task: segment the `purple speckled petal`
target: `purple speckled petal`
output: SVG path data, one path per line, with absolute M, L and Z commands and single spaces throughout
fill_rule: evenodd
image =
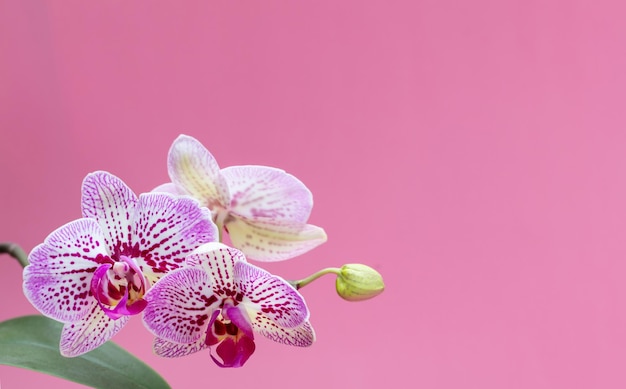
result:
M 149 302 L 143 313 L 144 324 L 155 336 L 171 342 L 188 344 L 196 341 L 206 332 L 209 321 L 218 301 L 213 295 L 209 277 L 202 269 L 194 268 L 181 268 L 171 272 L 159 280 L 148 292 L 144 298 Z
M 155 282 L 166 273 L 183 265 L 186 255 L 196 249 L 199 245 L 217 240 L 218 234 L 216 225 L 212 222 L 210 211 L 205 207 L 200 206 L 198 202 L 190 197 L 178 197 L 165 193 L 147 193 L 140 195 L 132 225 L 132 250 L 125 254 L 136 259 L 144 274 L 151 283 Z
M 310 224 L 278 224 L 257 222 L 253 224 L 237 218 L 231 218 L 226 225 L 233 246 L 243 251 L 248 258 L 260 261 L 279 261 L 293 258 L 306 252 L 325 242 L 327 238 L 325 231 L 321 228 Z
M 233 267 L 235 263 L 241 261 L 246 262 L 245 256 L 238 250 L 227 246 L 221 243 L 214 242 L 200 246 L 196 251 L 187 257 L 187 266 L 202 267 L 210 278 L 214 293 L 220 298 L 232 297 L 236 291 L 234 290 L 235 286 L 233 282 Z
M 168 193 L 176 195 L 183 195 L 187 194 L 184 190 L 183 188 L 177 186 L 173 183 L 169 182 L 158 186 L 151 191 L 152 192 L 161 192 Z
M 252 323 L 254 330 L 267 338 L 279 343 L 293 346 L 306 347 L 312 345 L 315 340 L 315 334 L 312 327 L 308 321 L 295 328 L 284 328 L 279 326 L 267 318 L 257 317 L 255 321 Z
M 293 328 L 298 326 L 308 319 L 309 312 L 303 297 L 288 283 L 282 279 L 256 266 L 246 262 L 237 262 L 234 266 L 235 284 L 244 297 L 242 302 L 251 315 L 253 321 L 258 321 L 260 317 L 265 317 L 281 327 Z
M 286 222 L 303 224 L 307 222 L 313 205 L 312 194 L 300 180 L 280 169 L 263 166 L 234 166 L 222 169 L 222 174 L 226 180 L 231 194 L 231 200 L 230 207 L 231 213 L 251 222 L 260 221 Z
M 116 320 L 110 318 L 101 310 L 99 306 L 94 304 L 90 312 L 83 319 L 76 322 L 65 324 L 62 331 L 60 345 L 60 350 L 62 355 L 68 357 L 73 357 L 81 355 L 90 351 L 100 346 L 115 335 L 127 322 L 130 317 L 124 316 Z
M 95 299 L 89 294 L 92 274 L 102 261 L 110 260 L 106 255 L 106 251 L 103 234 L 97 222 L 92 219 L 80 219 L 62 226 L 50 234 L 42 244 L 33 249 L 29 256 L 29 264 L 24 270 L 24 281 L 23 288 L 25 296 L 33 305 L 45 315 L 63 322 L 70 322 L 78 320 L 85 316 L 96 304 Z
M 137 199 L 136 195 L 132 191 L 121 179 L 107 172 L 99 171 L 87 175 L 83 181 L 82 188 L 82 211 L 84 217 L 92 218 L 98 221 L 103 231 L 109 252 L 115 257 L 119 254 L 122 249 L 130 243 L 131 237 L 130 225 Z
M 211 208 L 218 206 L 225 209 L 230 203 L 230 194 L 228 186 L 215 159 L 207 149 L 198 141 L 192 137 L 184 135 L 180 135 L 173 143 L 169 151 L 168 158 L 168 170 L 170 178 L 174 184 L 183 188 L 187 192 Z
M 204 333 L 198 340 L 192 343 L 174 343 L 158 337 L 153 340 L 153 350 L 155 354 L 162 357 L 173 358 L 186 356 L 205 349 L 209 347 L 206 342 L 206 333 Z

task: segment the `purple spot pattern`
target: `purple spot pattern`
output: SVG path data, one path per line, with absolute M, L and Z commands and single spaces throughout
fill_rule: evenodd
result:
M 92 308 L 84 319 L 76 322 L 65 324 L 61 335 L 60 350 L 62 355 L 69 357 L 77 356 L 93 350 L 101 345 L 116 334 L 127 322 L 131 316 L 123 316 L 117 320 L 113 320 L 107 316 L 103 310 L 96 304 Z
M 116 250 L 124 243 L 128 245 L 131 239 L 131 220 L 137 201 L 137 197 L 127 185 L 120 179 L 106 172 L 95 172 L 90 174 L 84 179 L 82 189 L 82 206 L 83 216 L 97 220 L 101 226 L 109 252 L 117 254 Z
M 166 340 L 178 343 L 192 343 L 205 334 L 210 318 L 213 309 L 217 308 L 216 303 L 217 299 L 212 293 L 209 277 L 203 270 L 195 268 L 181 268 L 170 273 L 153 286 L 145 296 L 148 304 L 143 314 L 145 324 L 155 335 Z
M 166 273 L 183 265 L 185 260 L 185 256 L 202 244 L 216 241 L 218 237 L 217 227 L 211 220 L 210 211 L 204 207 L 200 207 L 197 201 L 189 197 L 176 197 L 163 193 L 149 193 L 140 195 L 132 229 L 132 240 L 130 246 L 121 248 L 122 254 L 135 257 L 145 275 L 153 283 Z
M 205 331 L 198 340 L 192 343 L 180 343 L 170 342 L 161 338 L 155 338 L 153 344 L 153 350 L 158 356 L 170 358 L 181 357 L 189 355 L 208 348 L 209 347 L 206 341 L 207 334 Z
M 90 283 L 92 275 L 100 263 L 109 260 L 106 256 L 106 250 L 102 233 L 96 221 L 89 219 L 79 219 L 63 226 L 49 235 L 44 242 L 32 250 L 29 256 L 29 264 L 24 270 L 24 292 L 27 298 L 45 315 L 63 322 L 75 321 L 83 318 L 96 303 L 90 293 Z
M 257 311 L 254 321 L 262 321 L 264 316 L 274 323 L 282 327 L 293 328 L 303 323 L 309 316 L 309 312 L 302 296 L 290 285 L 282 279 L 264 270 L 246 262 L 239 262 L 234 265 L 235 281 L 237 288 L 243 295 L 246 306 Z
M 254 330 L 269 339 L 282 344 L 300 347 L 307 347 L 312 345 L 315 340 L 315 334 L 310 323 L 307 321 L 296 327 L 292 328 L 284 328 L 279 326 L 266 318 L 262 320 L 257 319 L 252 323 Z
M 233 267 L 235 263 L 242 261 L 246 261 L 245 256 L 238 250 L 220 244 L 210 251 L 190 255 L 188 259 L 188 264 L 192 266 L 201 266 L 209 276 L 212 284 L 213 293 L 221 299 L 228 298 L 232 298 L 237 302 L 241 301 L 242 296 L 237 296 L 238 292 L 234 283 Z

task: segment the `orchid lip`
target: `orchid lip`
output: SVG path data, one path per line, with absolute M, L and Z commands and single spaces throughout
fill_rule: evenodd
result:
M 91 281 L 91 291 L 100 307 L 111 320 L 116 320 L 123 316 L 135 315 L 142 312 L 147 305 L 147 301 L 142 298 L 145 292 L 146 286 L 146 281 L 139 268 L 132 259 L 122 255 L 119 262 L 102 264 L 96 270 Z M 137 296 L 129 296 L 132 289 Z
M 210 357 L 218 366 L 223 368 L 232 367 L 242 367 L 255 350 L 254 336 L 251 326 L 244 317 L 245 313 L 241 312 L 237 307 L 227 304 L 226 309 L 219 310 L 215 310 L 212 315 L 207 329 L 206 344 L 211 347 Z M 243 323 L 241 328 L 237 323 Z M 228 320 L 228 324 L 223 322 Z M 215 353 L 220 359 L 216 358 Z

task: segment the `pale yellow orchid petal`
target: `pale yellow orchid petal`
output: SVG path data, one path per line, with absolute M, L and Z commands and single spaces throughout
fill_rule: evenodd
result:
M 223 176 L 215 159 L 207 149 L 196 139 L 185 135 L 181 135 L 173 142 L 168 155 L 168 172 L 173 183 L 178 186 L 213 210 L 214 207 L 227 208 L 230 203 L 230 194 L 227 182 Z
M 279 261 L 293 258 L 306 252 L 325 242 L 327 238 L 325 231 L 321 228 L 310 224 L 300 224 L 282 225 L 267 223 L 251 223 L 239 218 L 232 218 L 226 224 L 232 244 L 243 252 L 248 258 L 260 261 Z

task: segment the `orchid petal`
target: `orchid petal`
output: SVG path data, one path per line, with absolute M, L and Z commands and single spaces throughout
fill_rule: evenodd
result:
M 263 166 L 248 166 L 234 166 L 225 168 L 221 171 L 228 184 L 231 195 L 230 212 L 252 223 L 258 221 L 268 221 L 296 223 L 304 224 L 308 220 L 313 204 L 312 194 L 300 180 L 280 169 Z
M 94 301 L 91 311 L 82 319 L 78 321 L 65 324 L 61 335 L 60 348 L 61 354 L 68 357 L 74 357 L 88 352 L 100 346 L 112 337 L 126 324 L 130 317 L 125 315 L 116 320 L 111 319 L 107 315 Z
M 140 195 L 132 228 L 133 240 L 132 249 L 129 256 L 134 257 L 148 280 L 153 284 L 166 273 L 183 265 L 186 255 L 195 249 L 198 245 L 217 240 L 218 234 L 216 225 L 212 222 L 209 210 L 190 197 L 178 197 L 165 193 L 146 193 Z
M 173 143 L 169 151 L 168 158 L 168 172 L 173 183 L 183 188 L 194 197 L 200 199 L 204 202 L 211 208 L 217 205 L 223 208 L 227 207 L 230 203 L 230 194 L 227 182 L 220 172 L 220 168 L 215 159 L 207 149 L 198 141 L 192 137 L 184 135 L 180 135 Z
M 199 339 L 192 343 L 179 343 L 171 342 L 161 338 L 155 338 L 153 342 L 153 350 L 157 356 L 170 358 L 181 357 L 189 355 L 205 349 L 209 347 L 206 342 L 206 332 Z
M 297 327 L 309 318 L 309 311 L 303 298 L 296 289 L 284 280 L 254 265 L 244 262 L 239 262 L 234 265 L 235 282 L 244 297 L 242 302 L 248 310 L 254 312 L 255 321 L 262 316 L 282 327 Z
M 82 188 L 82 208 L 83 216 L 97 220 L 103 230 L 107 246 L 114 257 L 118 255 L 130 243 L 131 237 L 130 224 L 137 198 L 128 186 L 119 178 L 107 172 L 99 171 L 87 175 L 83 181 Z
M 178 343 L 194 343 L 206 332 L 213 310 L 212 305 L 219 300 L 213 296 L 209 277 L 203 270 L 195 268 L 180 268 L 169 273 L 153 286 L 144 297 L 149 302 L 143 314 L 143 319 L 146 326 L 154 335 L 165 340 Z
M 305 347 L 311 346 L 315 340 L 315 334 L 312 327 L 308 321 L 295 328 L 286 328 L 278 326 L 277 324 L 266 318 L 258 315 L 252 323 L 254 330 L 267 338 L 279 343 L 292 346 Z
M 226 225 L 232 244 L 244 252 L 247 257 L 261 261 L 279 261 L 293 258 L 306 252 L 325 242 L 327 238 L 325 231 L 321 228 L 310 224 L 298 225 L 263 223 L 257 222 L 253 224 L 233 217 Z
M 151 192 L 160 192 L 169 193 L 175 195 L 183 195 L 187 194 L 184 190 L 184 189 L 178 186 L 173 183 L 169 182 L 169 183 L 162 184 L 153 189 Z
M 93 273 L 101 261 L 106 260 L 105 239 L 97 222 L 92 219 L 78 219 L 59 228 L 50 234 L 43 243 L 33 249 L 29 256 L 29 264 L 24 270 L 24 294 L 33 305 L 45 315 L 63 322 L 69 322 L 78 320 L 86 315 L 97 304 L 90 294 L 91 280 Z
M 187 257 L 187 266 L 202 267 L 210 278 L 214 293 L 221 298 L 234 297 L 236 293 L 234 284 L 233 267 L 236 262 L 246 262 L 245 256 L 239 250 L 232 248 L 220 243 L 210 243 L 199 247 L 196 251 Z

